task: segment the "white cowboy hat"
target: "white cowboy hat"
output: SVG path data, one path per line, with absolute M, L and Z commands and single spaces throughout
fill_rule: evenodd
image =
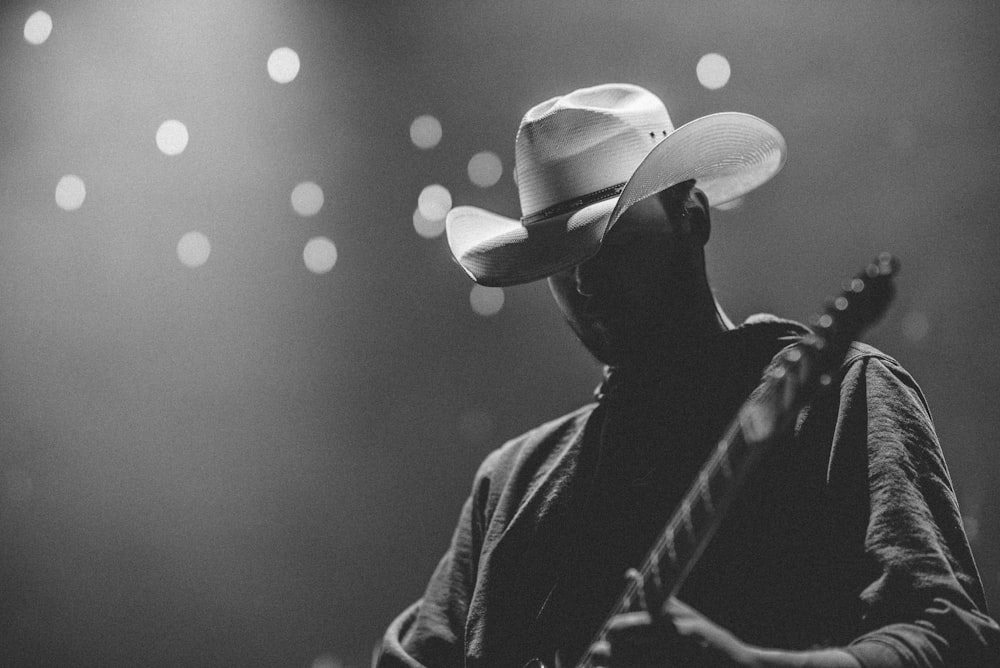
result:
M 519 220 L 470 206 L 458 206 L 448 213 L 445 226 L 452 255 L 475 282 L 489 286 L 506 286 L 531 282 L 582 262 L 598 252 L 604 235 L 632 204 L 691 178 L 714 206 L 734 199 L 765 183 L 783 167 L 787 144 L 777 129 L 753 115 L 731 112 L 707 115 L 674 129 L 663 102 L 648 90 L 631 84 L 604 84 L 555 97 L 529 110 L 521 122 L 515 142 L 515 166 L 522 216 Z

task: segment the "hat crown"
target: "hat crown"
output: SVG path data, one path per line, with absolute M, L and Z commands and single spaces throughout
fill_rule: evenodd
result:
M 662 101 L 648 90 L 631 84 L 606 84 L 580 90 L 548 100 L 530 109 L 523 118 L 515 142 L 515 163 L 522 216 L 528 217 L 556 206 L 625 183 L 652 148 L 675 129 Z

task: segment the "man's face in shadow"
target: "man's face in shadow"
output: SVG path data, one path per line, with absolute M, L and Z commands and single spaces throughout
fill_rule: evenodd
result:
M 670 333 L 682 330 L 701 293 L 696 286 L 705 280 L 703 247 L 708 238 L 710 225 L 707 198 L 688 180 L 641 201 L 629 208 L 606 234 L 599 252 L 585 262 L 548 277 L 550 288 L 567 321 L 582 343 L 604 364 L 616 364 L 638 357 L 659 339 L 669 341 Z

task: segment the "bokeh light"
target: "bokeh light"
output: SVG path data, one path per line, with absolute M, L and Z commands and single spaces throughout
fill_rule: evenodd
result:
M 429 115 L 422 115 L 413 120 L 410 127 L 410 134 L 411 140 L 417 148 L 426 149 L 433 148 L 438 145 L 442 137 L 442 127 L 437 118 Z
M 314 237 L 307 242 L 303 251 L 303 259 L 306 266 L 310 271 L 316 274 L 321 274 L 329 272 L 335 264 L 338 256 L 336 248 L 333 242 L 329 239 L 325 237 Z
M 86 195 L 86 188 L 84 182 L 80 177 L 71 174 L 63 176 L 57 184 L 55 191 L 55 200 L 58 206 L 67 211 L 75 210 L 80 208 L 84 202 Z
M 504 292 L 502 288 L 494 287 L 489 287 L 476 284 L 472 288 L 470 292 L 470 303 L 473 310 L 478 315 L 487 317 L 495 315 L 502 309 L 504 302 Z
M 700 84 L 706 88 L 711 90 L 715 90 L 723 87 L 727 84 L 731 74 L 730 64 L 726 58 L 720 54 L 716 53 L 709 53 L 702 56 L 699 60 L 696 67 L 696 74 Z
M 270 78 L 276 82 L 283 84 L 288 83 L 295 79 L 300 69 L 300 60 L 297 52 L 290 48 L 286 47 L 281 47 L 274 50 L 270 55 L 267 62 L 267 68 Z
M 489 151 L 485 151 L 476 154 L 470 159 L 467 169 L 469 177 L 472 183 L 480 187 L 490 187 L 496 184 L 502 176 L 502 163 L 499 157 L 494 153 Z
M 177 255 L 182 264 L 188 267 L 193 268 L 200 267 L 206 263 L 211 251 L 211 245 L 207 237 L 203 234 L 196 231 L 186 233 L 182 236 L 177 245 Z
M 421 213 L 419 207 L 413 212 L 413 226 L 418 235 L 427 239 L 439 237 L 445 231 L 445 218 L 440 218 L 432 220 L 424 217 Z
M 441 185 L 437 184 L 432 184 L 423 189 L 418 198 L 418 209 L 422 216 L 428 220 L 439 220 L 444 218 L 452 207 L 452 198 L 448 189 Z
M 49 37 L 52 31 L 53 25 L 51 17 L 48 13 L 40 10 L 33 13 L 27 20 L 24 27 L 24 37 L 29 44 L 39 45 L 45 42 Z
M 291 203 L 294 210 L 297 214 L 306 217 L 312 216 L 318 213 L 324 204 L 324 194 L 322 188 L 314 182 L 307 182 L 298 183 L 294 188 L 291 194 Z
M 184 151 L 188 143 L 189 139 L 188 131 L 184 123 L 180 121 L 171 119 L 163 122 L 159 127 L 156 134 L 156 143 L 161 152 L 169 156 L 177 155 Z

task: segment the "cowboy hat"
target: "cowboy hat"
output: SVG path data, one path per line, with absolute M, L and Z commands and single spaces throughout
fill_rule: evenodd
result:
M 734 111 L 704 116 L 674 129 L 663 102 L 649 90 L 630 84 L 603 84 L 555 97 L 532 108 L 522 119 L 515 142 L 515 166 L 522 216 L 517 220 L 472 206 L 456 206 L 446 217 L 447 238 L 453 256 L 471 278 L 479 284 L 499 287 L 531 282 L 573 266 L 596 254 L 606 233 L 633 203 L 692 178 L 714 206 L 730 201 L 763 184 L 781 169 L 786 157 L 786 143 L 776 128 L 755 116 Z

